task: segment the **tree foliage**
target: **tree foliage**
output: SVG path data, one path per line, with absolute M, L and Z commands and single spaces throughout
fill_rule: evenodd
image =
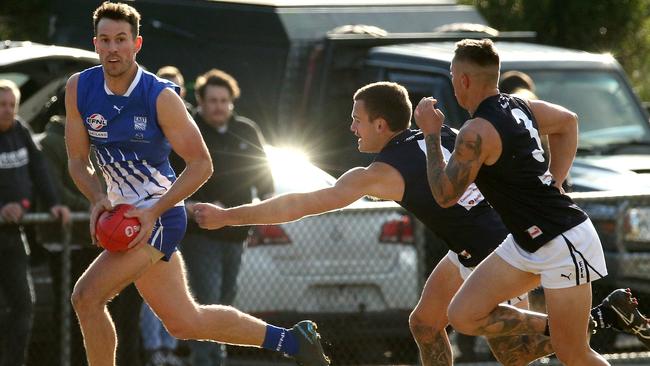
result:
M 464 0 L 460 3 L 475 5 L 491 26 L 503 31 L 520 30 L 531 30 L 537 32 L 537 39 L 540 43 L 595 52 L 610 52 L 622 64 L 629 76 L 635 89 L 645 101 L 650 99 L 650 0 L 573 0 L 569 1 L 551 0 Z

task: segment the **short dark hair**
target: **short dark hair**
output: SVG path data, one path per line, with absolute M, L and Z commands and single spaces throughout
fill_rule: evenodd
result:
M 215 68 L 210 70 L 203 74 L 197 77 L 195 84 L 195 92 L 198 97 L 203 98 L 205 95 L 205 88 L 209 85 L 224 87 L 228 89 L 233 100 L 239 99 L 240 93 L 240 89 L 236 79 L 229 74 L 221 70 Z
M 391 82 L 376 82 L 365 86 L 356 91 L 353 98 L 354 101 L 364 101 L 366 109 L 371 120 L 378 118 L 385 118 L 391 131 L 398 131 L 406 129 L 410 126 L 412 107 L 407 90 L 402 85 Z
M 132 34 L 134 39 L 139 35 L 140 21 L 141 17 L 138 11 L 130 5 L 122 3 L 112 3 L 108 1 L 104 1 L 93 13 L 93 23 L 95 36 L 97 36 L 98 23 L 102 18 L 106 18 L 117 21 L 125 21 L 131 25 Z
M 502 74 L 499 83 L 499 88 L 501 92 L 510 94 L 520 89 L 524 89 L 534 93 L 535 91 L 535 86 L 534 82 L 531 77 L 527 74 L 523 72 L 512 70 Z
M 159 78 L 161 78 L 169 80 L 174 78 L 178 78 L 179 82 L 184 85 L 184 78 L 182 74 L 178 68 L 170 65 L 171 66 L 164 66 L 159 69 L 156 74 Z M 178 85 L 181 86 L 185 86 L 183 85 Z
M 470 62 L 482 67 L 490 66 L 494 66 L 498 67 L 500 64 L 500 59 L 497 51 L 493 43 L 490 39 L 483 39 L 479 40 L 473 39 L 465 39 L 456 43 L 454 61 L 466 62 Z

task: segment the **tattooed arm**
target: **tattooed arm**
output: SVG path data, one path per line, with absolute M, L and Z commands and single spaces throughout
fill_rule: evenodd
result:
M 415 114 L 416 122 L 425 135 L 427 150 L 427 171 L 428 181 L 433 195 L 440 207 L 449 207 L 455 204 L 476 177 L 480 168 L 484 163 L 491 164 L 497 160 L 501 152 L 501 144 L 499 135 L 492 125 L 488 121 L 479 118 L 467 121 L 457 136 L 454 150 L 447 164 L 444 160 L 441 146 L 440 131 L 444 116 L 435 106 L 435 99 L 425 97 L 417 106 Z

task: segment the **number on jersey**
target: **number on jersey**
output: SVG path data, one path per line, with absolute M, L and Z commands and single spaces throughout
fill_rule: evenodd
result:
M 533 122 L 528 117 L 520 108 L 515 108 L 511 110 L 511 112 L 517 123 L 523 123 L 525 127 L 529 132 L 530 136 L 535 140 L 537 145 L 537 149 L 533 150 L 532 154 L 535 160 L 541 162 L 545 161 L 543 154 L 543 150 L 538 130 L 533 126 Z

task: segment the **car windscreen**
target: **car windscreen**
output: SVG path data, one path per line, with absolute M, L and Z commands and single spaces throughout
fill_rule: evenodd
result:
M 537 96 L 541 99 L 561 105 L 573 111 L 579 115 L 580 127 L 579 144 L 582 149 L 596 149 L 614 144 L 621 144 L 645 142 L 650 143 L 650 127 L 629 87 L 617 73 L 604 70 L 585 71 L 567 70 L 555 71 L 532 71 L 528 72 L 535 82 Z

